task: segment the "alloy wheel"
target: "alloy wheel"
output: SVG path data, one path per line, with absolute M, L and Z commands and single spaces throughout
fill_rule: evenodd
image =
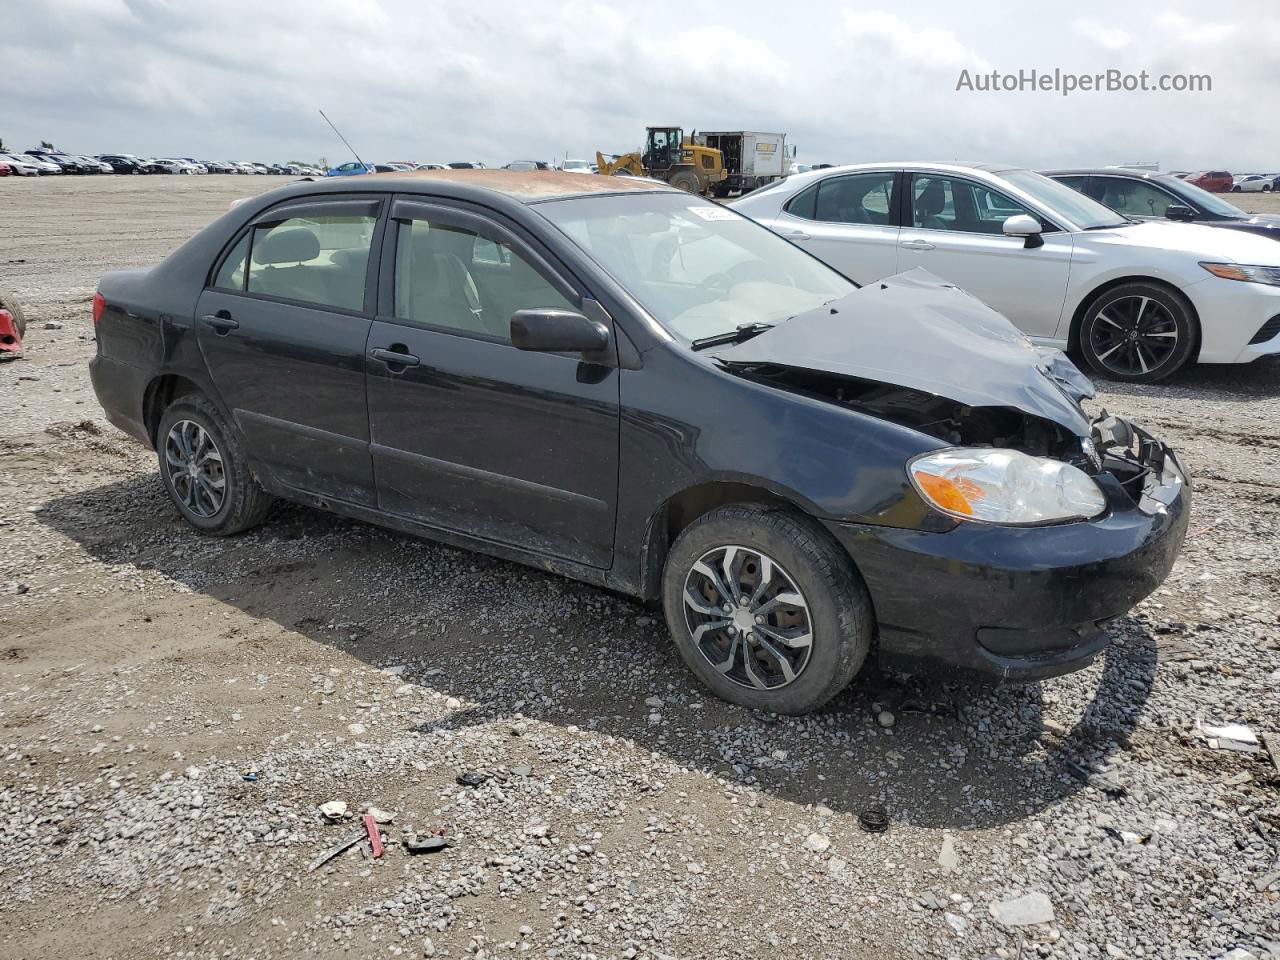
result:
M 809 662 L 812 646 L 812 624 L 807 602 L 791 576 L 777 561 L 757 549 L 729 544 L 708 550 L 691 568 L 685 580 L 683 599 L 684 615 L 694 643 L 713 668 L 733 682 L 748 689 L 773 690 L 796 681 Z
M 1098 363 L 1110 372 L 1127 376 L 1144 375 L 1164 364 L 1177 351 L 1179 335 L 1177 320 L 1167 306 L 1152 297 L 1135 295 L 1114 300 L 1097 313 L 1089 333 L 1090 346 Z
M 180 420 L 173 425 L 166 438 L 164 455 L 170 481 L 176 496 L 191 513 L 205 519 L 214 517 L 222 508 L 226 492 L 226 482 L 222 456 L 208 431 L 193 420 Z

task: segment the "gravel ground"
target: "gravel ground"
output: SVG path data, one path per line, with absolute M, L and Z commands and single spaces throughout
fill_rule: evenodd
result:
M 30 317 L 27 360 L 0 365 L 0 885 L 0 956 L 54 958 L 392 956 L 619 958 L 1151 958 L 1280 957 L 1280 773 L 1269 754 L 1211 748 L 1197 724 L 1244 723 L 1280 750 L 1280 364 L 1195 369 L 1160 387 L 1103 385 L 1097 403 L 1165 434 L 1192 465 L 1197 486 L 1190 540 L 1168 583 L 1115 628 L 1115 644 L 1096 666 L 1066 678 L 1014 688 L 867 673 L 819 715 L 798 719 L 757 715 L 712 699 L 684 671 L 655 612 L 599 589 L 284 504 L 261 529 L 231 540 L 204 539 L 187 530 L 162 495 L 153 458 L 106 424 L 88 386 L 89 300 L 103 270 L 153 262 L 240 196 L 276 185 L 266 178 L 105 178 L 0 181 L 0 284 L 24 298 Z M 321 852 L 357 836 L 368 805 L 386 814 L 384 857 L 369 860 L 357 845 L 312 871 Z M 870 805 L 888 809 L 888 832 L 863 831 L 858 814 Z M 403 843 L 436 831 L 452 846 L 414 855 Z M 331 821 L 317 807 L 342 800 L 348 813 Z

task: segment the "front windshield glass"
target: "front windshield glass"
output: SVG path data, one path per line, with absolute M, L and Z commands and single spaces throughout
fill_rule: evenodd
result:
M 1202 208 L 1214 214 L 1232 218 L 1248 218 L 1248 214 L 1219 196 L 1203 189 L 1196 185 L 1174 177 L 1161 179 L 1170 189 L 1197 204 Z
M 743 324 L 775 324 L 853 292 L 857 286 L 830 268 L 754 222 L 720 205 L 682 193 L 636 193 L 542 202 L 534 207 L 617 279 L 666 328 L 689 341 L 731 332 Z
M 1030 196 L 1052 212 L 1056 212 L 1079 228 L 1088 229 L 1123 225 L 1129 221 L 1109 208 L 1061 183 L 1029 170 L 1001 171 L 997 176 Z

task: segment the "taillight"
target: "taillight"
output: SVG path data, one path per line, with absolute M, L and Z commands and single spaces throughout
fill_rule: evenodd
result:
M 95 292 L 92 303 L 92 321 L 95 328 L 97 327 L 100 318 L 105 306 L 105 302 L 103 296 L 100 292 Z

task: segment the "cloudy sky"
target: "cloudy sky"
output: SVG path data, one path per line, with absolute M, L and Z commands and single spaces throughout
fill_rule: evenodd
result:
M 1038 166 L 1158 160 L 1164 169 L 1224 167 L 1237 171 L 1280 169 L 1280 136 L 1273 118 L 1280 95 L 1280 13 L 1272 0 L 1085 4 L 916 0 L 912 4 L 792 0 L 623 4 L 520 0 L 0 0 L 0 58 L 7 84 L 0 106 L 0 136 L 10 149 L 26 150 L 47 139 L 66 151 L 276 161 L 350 158 L 316 112 L 323 107 L 367 160 L 539 159 L 631 150 L 647 124 L 676 123 L 686 128 L 785 131 L 806 161 L 854 162 L 913 158 L 993 160 Z M 1072 73 L 1209 74 L 1211 92 L 957 92 L 962 74 L 1056 69 Z

